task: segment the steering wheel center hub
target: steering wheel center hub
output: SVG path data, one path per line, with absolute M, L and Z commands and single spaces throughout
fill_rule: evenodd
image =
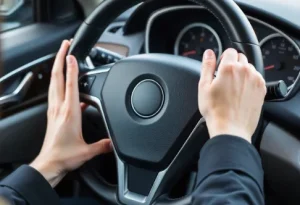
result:
M 131 98 L 131 104 L 132 108 L 136 115 L 137 115 L 142 118 L 149 118 L 153 117 L 159 113 L 163 105 L 164 101 L 164 94 L 162 86 L 157 82 L 153 80 L 149 79 L 145 80 L 144 80 L 137 84 L 132 93 Z

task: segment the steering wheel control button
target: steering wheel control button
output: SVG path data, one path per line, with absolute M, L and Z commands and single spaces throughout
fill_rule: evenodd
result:
M 137 84 L 132 93 L 131 100 L 131 105 L 134 112 L 140 117 L 145 118 L 149 118 L 153 117 L 159 113 L 163 105 L 164 101 L 164 93 L 162 88 L 160 84 L 153 80 L 147 79 L 148 80 L 144 80 Z
M 102 48 L 101 47 L 97 47 L 92 49 L 89 55 L 90 57 L 96 65 L 101 65 L 106 64 L 115 63 L 123 58 L 124 57 L 118 54 Z
M 82 93 L 89 93 L 92 86 L 94 82 L 96 77 L 94 76 L 83 76 L 79 81 L 79 91 Z

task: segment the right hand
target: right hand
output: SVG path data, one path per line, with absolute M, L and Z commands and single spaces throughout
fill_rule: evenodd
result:
M 246 56 L 233 49 L 228 49 L 223 54 L 216 78 L 214 76 L 217 64 L 216 56 L 212 50 L 207 50 L 204 55 L 202 67 L 201 78 L 199 84 L 198 104 L 200 112 L 206 120 L 209 132 L 211 138 L 220 135 L 232 135 L 244 138 L 251 143 L 251 139 L 257 127 L 266 93 L 266 88 L 265 81 L 260 73 L 255 69 L 253 65 L 249 64 Z

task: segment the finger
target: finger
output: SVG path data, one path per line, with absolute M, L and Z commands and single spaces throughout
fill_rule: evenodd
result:
M 248 64 L 248 60 L 246 56 L 244 54 L 240 53 L 238 55 L 238 61 L 242 64 L 247 65 Z
M 62 102 L 64 98 L 65 88 L 64 81 L 64 77 L 63 70 L 65 62 L 65 57 L 67 53 L 68 49 L 70 45 L 68 41 L 64 41 L 62 44 L 60 49 L 58 53 L 52 70 L 52 74 L 49 91 L 49 103 L 53 102 Z
M 254 77 L 257 76 L 258 76 L 259 80 L 261 83 L 264 90 L 266 89 L 266 83 L 264 78 L 260 72 L 256 70 L 256 69 L 253 64 L 248 63 L 250 64 L 248 64 L 248 69 L 250 70 Z
M 266 83 L 264 78 L 260 72 L 256 70 L 256 69 L 253 64 L 250 64 L 249 62 L 248 66 L 251 71 L 252 73 L 253 71 L 253 74 L 258 76 L 259 77 L 261 82 L 262 82 L 265 88 L 266 84 Z
M 206 50 L 203 57 L 202 68 L 201 73 L 200 84 L 211 84 L 214 78 L 214 74 L 216 70 L 216 67 L 217 61 L 215 53 L 211 50 Z
M 113 147 L 110 139 L 105 139 L 101 140 L 93 144 L 87 145 L 89 146 L 90 158 L 92 158 L 98 155 L 112 152 L 113 151 Z
M 251 72 L 256 73 L 257 71 L 253 64 L 248 63 L 248 68 Z
M 67 104 L 71 104 L 78 103 L 77 105 L 79 105 L 79 97 L 78 78 L 78 74 L 79 70 L 77 61 L 75 57 L 71 55 L 70 55 L 68 56 L 67 57 L 67 69 L 66 86 L 65 101 Z
M 86 110 L 89 105 L 85 103 L 80 103 L 80 106 L 83 113 L 85 110 Z
M 238 57 L 239 57 L 238 53 L 235 49 L 229 48 L 231 49 L 227 49 L 223 54 L 223 57 L 220 65 L 222 65 L 228 63 L 234 63 L 238 62 Z
M 217 75 L 217 78 L 224 75 L 225 73 L 229 73 L 229 71 L 231 72 L 234 66 L 238 61 L 238 52 L 234 49 L 230 48 L 232 49 L 228 49 L 223 53 L 223 57 L 220 63 L 220 65 L 217 72 L 221 74 Z

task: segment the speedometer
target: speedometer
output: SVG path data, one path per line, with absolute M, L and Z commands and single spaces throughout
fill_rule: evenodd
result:
M 300 51 L 298 46 L 293 40 L 289 38 L 276 33 L 269 36 L 262 40 L 260 44 L 262 50 L 265 69 L 265 77 L 267 82 L 274 81 L 283 80 L 290 88 L 297 78 L 299 74 L 300 68 Z
M 216 54 L 219 58 L 221 54 L 222 50 L 222 46 L 220 38 L 214 29 L 206 24 L 200 23 L 194 23 L 185 27 L 179 34 L 176 40 L 175 45 L 174 51 L 175 55 L 178 55 L 187 57 L 200 61 L 202 61 L 203 55 L 206 49 L 212 49 Z

